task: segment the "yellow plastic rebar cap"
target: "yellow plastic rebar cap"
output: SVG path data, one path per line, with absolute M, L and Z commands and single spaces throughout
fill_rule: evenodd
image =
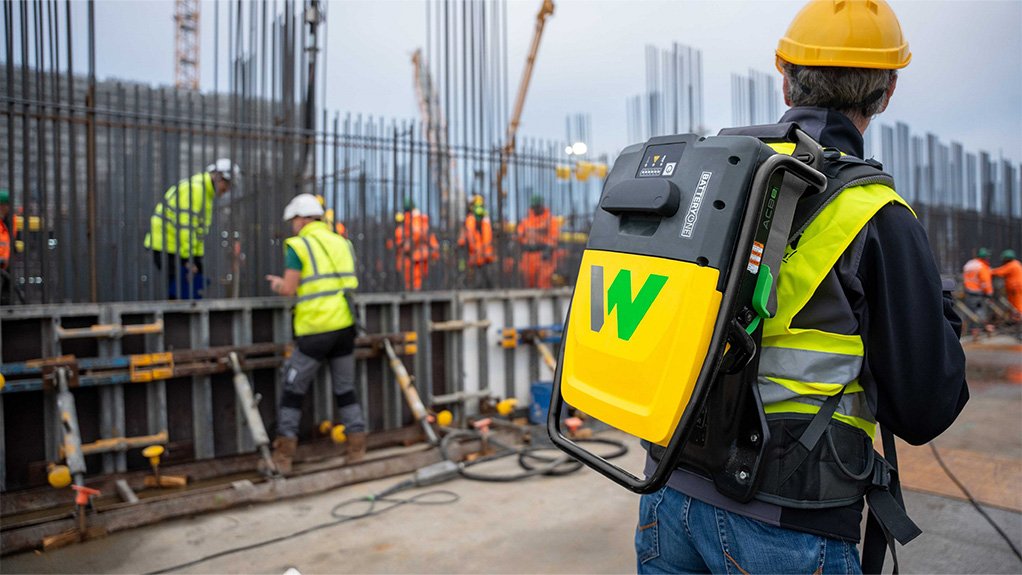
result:
M 888 69 L 902 69 L 911 61 L 911 53 L 894 12 L 885 0 L 811 0 L 795 17 L 784 36 L 779 40 L 776 52 L 777 58 L 796 65 Z
M 164 447 L 160 445 L 152 445 L 147 447 L 142 450 L 142 455 L 148 458 L 155 458 L 161 456 L 165 451 Z
M 55 488 L 61 488 L 66 487 L 71 484 L 72 478 L 68 467 L 64 465 L 52 465 L 49 467 L 47 478 L 50 485 Z

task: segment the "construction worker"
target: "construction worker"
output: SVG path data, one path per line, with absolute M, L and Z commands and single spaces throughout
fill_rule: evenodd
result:
M 521 265 L 525 286 L 529 288 L 552 288 L 552 278 L 556 268 L 556 252 L 559 235 L 559 224 L 545 205 L 541 195 L 535 194 L 530 198 L 530 209 L 528 215 L 519 222 L 517 229 L 517 238 L 522 250 Z
M 366 425 L 354 386 L 355 364 L 353 356 L 356 332 L 354 312 L 349 293 L 358 287 L 354 255 L 349 242 L 332 231 L 323 218 L 323 207 L 312 194 L 301 194 L 294 197 L 285 208 L 284 217 L 295 235 L 285 240 L 285 272 L 283 276 L 267 275 L 271 290 L 277 294 L 287 296 L 298 295 L 294 310 L 295 348 L 283 367 L 284 381 L 272 458 L 277 470 L 284 475 L 291 473 L 305 394 L 323 362 L 329 365 L 337 414 L 347 436 L 346 453 L 348 464 L 364 458 L 366 446 Z
M 1016 252 L 1011 249 L 1005 249 L 1001 254 L 1002 265 L 989 271 L 993 277 L 1000 277 L 1004 279 L 1005 289 L 1005 294 L 1008 300 L 1018 313 L 1022 313 L 1022 265 L 1017 258 Z
M 423 283 L 428 275 L 430 260 L 439 260 L 439 245 L 436 237 L 430 230 L 429 217 L 418 210 L 414 201 L 407 197 L 404 202 L 404 211 L 395 217 L 396 225 L 393 241 L 387 243 L 396 250 L 396 270 L 403 275 L 405 289 L 418 291 L 422 289 Z
M 989 262 L 990 252 L 985 246 L 978 249 L 976 257 L 967 261 L 963 268 L 964 303 L 981 321 L 987 331 L 993 331 L 993 327 L 990 323 L 990 311 L 987 305 L 987 300 L 992 297 L 994 292 L 993 287 L 991 269 Z M 973 326 L 973 336 L 979 335 L 980 326 Z
M 899 501 L 900 492 L 885 461 L 871 451 L 879 423 L 886 456 L 891 457 L 892 432 L 914 446 L 933 440 L 953 422 L 969 398 L 965 377 L 965 360 L 959 339 L 961 321 L 953 312 L 921 224 L 893 188 L 893 180 L 877 171 L 861 185 L 852 180 L 813 216 L 788 252 L 777 276 L 777 313 L 763 323 L 757 383 L 770 433 L 752 501 L 741 502 L 721 493 L 707 475 L 682 460 L 662 490 L 642 496 L 635 540 L 639 573 L 859 573 L 863 568 L 879 573 L 883 552 L 875 553 L 878 528 L 906 541 L 918 534 Z M 787 110 L 780 122 L 794 122 L 825 148 L 841 150 L 824 156 L 824 172 L 837 182 L 850 164 L 862 171 L 863 135 L 872 118 L 886 108 L 896 88 L 897 70 L 907 65 L 911 56 L 894 12 L 883 0 L 841 2 L 813 0 L 798 13 L 775 51 Z M 862 565 L 858 550 L 864 493 L 871 506 Z M 731 433 L 724 421 L 708 423 L 707 435 Z M 726 475 L 740 482 L 751 473 L 743 468 Z M 657 449 L 650 445 L 649 470 Z M 887 521 L 876 523 L 874 513 Z
M 8 221 L 11 211 L 9 190 L 0 187 L 0 305 L 9 305 L 11 300 L 11 292 L 13 288 L 13 283 L 10 279 L 9 272 L 14 236 L 8 227 Z
M 227 193 L 240 177 L 240 168 L 229 159 L 221 158 L 201 172 L 181 181 L 167 190 L 151 216 L 151 227 L 145 238 L 145 247 L 153 251 L 153 261 L 158 271 L 162 271 L 165 258 L 167 266 L 166 273 L 168 280 L 167 299 L 201 299 L 205 285 L 203 270 L 204 240 L 211 223 L 215 198 Z
M 492 224 L 485 207 L 483 195 L 475 194 L 469 204 L 462 231 L 457 244 L 466 248 L 469 283 L 474 284 L 479 283 L 481 287 L 492 287 L 492 279 L 489 273 L 490 265 L 495 261 Z

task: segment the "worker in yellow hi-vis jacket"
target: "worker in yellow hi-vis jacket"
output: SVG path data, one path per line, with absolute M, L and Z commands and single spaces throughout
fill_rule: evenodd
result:
M 145 247 L 153 252 L 154 263 L 158 271 L 162 271 L 165 262 L 168 282 L 167 299 L 201 299 L 204 286 L 203 268 L 204 240 L 212 220 L 214 199 L 228 192 L 240 177 L 240 168 L 229 159 L 222 158 L 207 167 L 205 171 L 194 175 L 169 188 L 152 212 L 150 232 L 145 235 Z
M 289 222 L 294 235 L 285 241 L 285 276 L 267 275 L 271 290 L 278 294 L 297 297 L 294 313 L 295 350 L 284 366 L 284 386 L 278 418 L 278 433 L 273 445 L 273 460 L 279 472 L 286 475 L 291 471 L 304 398 L 322 363 L 329 363 L 337 414 L 347 437 L 347 463 L 363 459 L 366 447 L 366 427 L 360 403 L 354 389 L 354 365 L 355 319 L 347 292 L 358 287 L 353 250 L 349 241 L 338 235 L 323 221 L 324 209 L 312 194 L 300 194 L 291 200 L 284 210 L 284 219 Z

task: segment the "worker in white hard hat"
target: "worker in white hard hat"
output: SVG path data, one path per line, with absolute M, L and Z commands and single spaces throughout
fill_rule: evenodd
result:
M 297 297 L 293 315 L 295 342 L 294 350 L 284 366 L 284 384 L 279 410 L 277 436 L 273 444 L 273 461 L 280 473 L 289 474 L 297 445 L 297 437 L 304 398 L 322 363 L 329 363 L 337 415 L 346 437 L 347 462 L 352 463 L 364 458 L 366 443 L 366 427 L 361 407 L 354 388 L 354 364 L 355 318 L 349 292 L 358 287 L 353 249 L 348 241 L 334 232 L 324 220 L 324 206 L 311 194 L 300 194 L 290 201 L 284 211 L 284 220 L 289 222 L 294 235 L 285 241 L 285 272 L 283 276 L 267 275 L 271 290 L 276 294 Z
M 201 299 L 205 283 L 203 271 L 204 239 L 211 223 L 215 198 L 224 195 L 236 185 L 241 175 L 240 168 L 229 159 L 223 157 L 207 167 L 205 171 L 194 175 L 169 188 L 157 204 L 151 217 L 151 227 L 145 238 L 145 247 L 153 251 L 153 260 L 158 271 L 165 271 L 168 282 L 167 299 Z

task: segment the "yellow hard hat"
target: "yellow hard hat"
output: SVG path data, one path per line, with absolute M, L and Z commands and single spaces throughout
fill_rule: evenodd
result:
M 796 65 L 888 69 L 899 69 L 909 65 L 911 54 L 897 18 L 885 0 L 811 0 L 795 17 L 784 36 L 780 39 L 776 52 L 777 58 Z

